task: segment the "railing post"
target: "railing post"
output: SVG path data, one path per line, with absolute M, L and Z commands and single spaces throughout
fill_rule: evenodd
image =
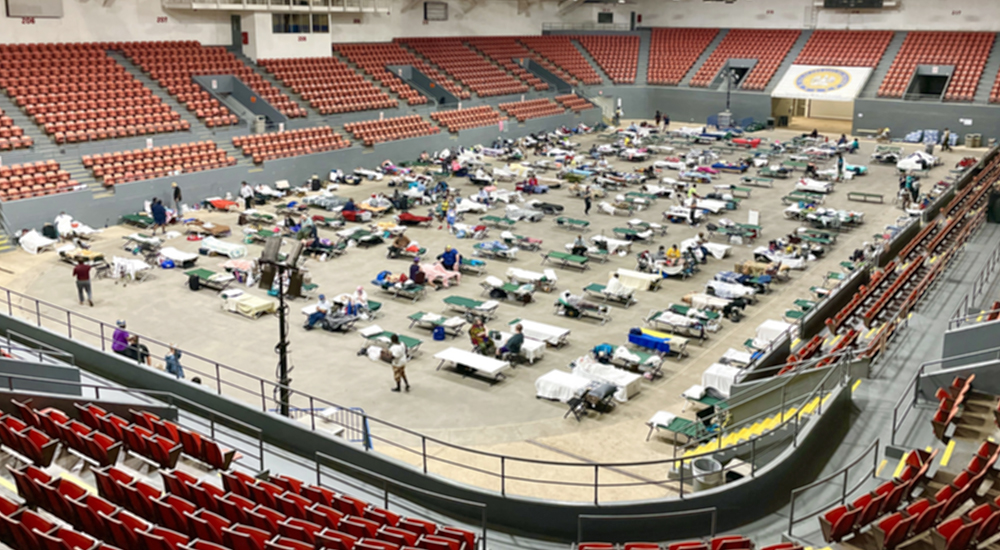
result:
M 755 457 L 756 437 L 751 440 L 751 477 L 755 477 L 756 464 Z
M 781 405 L 780 420 L 779 424 L 784 422 L 784 418 L 785 407 L 786 389 L 787 383 L 781 386 Z
M 103 352 L 106 352 L 105 334 L 104 327 L 105 327 L 104 323 L 100 323 L 100 330 L 101 348 Z
M 311 430 L 314 431 L 316 430 L 315 421 L 315 415 L 314 398 L 311 394 L 309 397 L 309 405 L 311 421 Z
M 597 505 L 599 504 L 599 464 L 594 464 L 594 504 Z
M 217 391 L 218 395 L 222 395 L 221 376 L 221 371 L 219 363 L 215 362 L 215 372 L 217 383 Z
M 841 503 L 845 502 L 847 493 L 848 481 L 848 474 L 850 469 L 849 467 L 844 469 L 844 479 L 842 489 L 842 494 Z
M 36 310 L 36 321 L 38 326 L 41 327 L 40 303 L 38 300 L 37 300 L 35 300 Z
M 67 323 L 67 338 L 72 339 L 72 331 L 71 316 L 72 312 L 69 310 L 66 311 Z
M 791 495 L 790 502 L 789 518 L 788 531 L 788 535 L 792 536 L 793 527 L 794 523 L 794 511 L 795 497 L 796 495 L 794 490 Z
M 421 436 L 422 453 L 422 462 L 423 474 L 427 474 L 428 469 L 427 468 L 427 457 L 426 440 L 426 436 Z
M 684 495 L 684 465 L 683 460 L 680 462 L 679 489 L 679 498 L 683 499 Z
M 895 439 L 897 427 L 897 421 L 898 409 L 894 408 L 893 412 L 892 427 L 890 437 L 890 441 L 891 445 L 895 445 Z
M 8 308 L 8 316 L 13 317 L 12 303 L 11 298 L 11 292 L 8 288 L 8 290 L 6 290 L 6 296 Z
M 501 495 L 505 497 L 505 456 L 501 454 L 500 459 L 500 471 L 501 491 Z
M 266 403 L 265 388 L 265 383 L 263 379 L 260 379 L 260 393 L 262 401 L 262 413 L 267 411 Z

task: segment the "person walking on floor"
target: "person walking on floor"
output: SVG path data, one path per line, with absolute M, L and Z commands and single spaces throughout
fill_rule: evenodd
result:
M 84 303 L 84 292 L 87 296 L 87 301 L 91 307 L 93 307 L 91 282 L 90 278 L 91 266 L 85 263 L 84 259 L 79 259 L 73 270 L 73 275 L 76 280 L 76 285 L 78 293 L 78 298 L 81 305 Z
M 152 233 L 155 236 L 157 228 L 161 228 L 164 235 L 166 233 L 167 217 L 167 212 L 161 200 L 157 198 L 153 198 L 150 208 L 154 221 Z
M 661 123 L 662 117 L 662 113 L 658 110 L 656 110 L 654 118 L 655 124 L 657 128 L 659 128 Z
M 246 181 L 242 181 L 240 192 L 240 197 L 243 198 L 245 210 L 249 210 L 252 208 L 252 204 L 254 195 L 253 189 L 250 187 Z
M 838 154 L 837 157 L 837 180 L 841 182 L 844 178 L 844 168 L 845 162 L 842 155 Z
M 592 205 L 591 191 L 588 188 L 584 193 L 583 200 L 584 198 L 584 207 L 585 205 L 584 211 L 585 215 L 588 215 Z
M 405 384 L 405 389 L 408 393 L 410 386 L 405 371 L 405 367 L 407 359 L 405 345 L 401 343 L 398 335 L 393 334 L 391 338 L 391 342 L 389 350 L 392 357 L 391 362 L 394 380 L 396 385 L 391 391 L 396 392 L 401 392 L 401 382 Z
M 942 151 L 952 151 L 951 144 L 950 145 L 951 138 L 951 134 L 949 128 L 945 128 L 942 134 L 942 141 L 941 143 Z
M 171 184 L 173 192 L 173 202 L 177 219 L 180 220 L 182 216 L 181 208 L 182 194 L 181 190 L 176 182 L 174 182 Z

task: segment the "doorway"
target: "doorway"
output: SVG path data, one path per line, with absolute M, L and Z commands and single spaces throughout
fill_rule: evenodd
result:
M 241 15 L 231 15 L 232 51 L 238 54 L 243 54 L 243 40 L 241 22 Z

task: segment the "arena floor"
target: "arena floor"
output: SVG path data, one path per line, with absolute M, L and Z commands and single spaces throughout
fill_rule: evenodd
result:
M 688 358 L 665 360 L 662 379 L 642 382 L 642 392 L 607 415 L 592 414 L 581 422 L 565 417 L 566 405 L 535 398 L 534 380 L 553 369 L 568 370 L 568 364 L 600 342 L 624 345 L 629 328 L 639 326 L 649 312 L 679 302 L 685 293 L 701 291 L 714 274 L 752 257 L 753 244 L 734 245 L 730 258 L 709 261 L 692 278 L 665 280 L 657 292 L 637 292 L 638 304 L 626 309 L 612 305 L 612 320 L 606 324 L 552 315 L 557 294 L 536 293 L 536 302 L 525 307 L 503 303 L 490 328 L 505 328 L 510 319 L 525 318 L 571 329 L 570 346 L 546 350 L 543 360 L 511 370 L 504 381 L 494 385 L 438 367 L 433 354 L 449 346 L 469 349 L 467 336 L 435 342 L 428 331 L 409 327 L 407 316 L 416 311 L 446 312 L 441 299 L 452 294 L 482 299 L 481 278 L 464 275 L 460 286 L 429 293 L 416 304 L 382 295 L 369 282 L 381 270 L 407 270 L 408 259 L 386 259 L 384 246 L 352 250 L 330 261 L 305 263 L 320 291 L 331 297 L 364 285 L 371 297 L 384 303 L 378 326 L 423 339 L 421 353 L 406 367 L 413 391 L 393 394 L 390 366 L 356 355 L 364 342 L 356 333 L 340 334 L 303 330 L 302 300 L 291 302 L 292 387 L 347 407 L 360 407 L 370 415 L 457 445 L 497 454 L 572 463 L 656 460 L 673 456 L 673 445 L 655 438 L 646 442 L 646 421 L 658 409 L 680 414 L 685 402 L 680 392 L 701 381 L 702 372 L 729 348 L 739 349 L 763 320 L 780 318 L 796 298 L 811 298 L 809 287 L 823 284 L 827 271 L 841 271 L 840 262 L 904 213 L 893 202 L 898 186 L 894 167 L 868 163 L 874 142 L 862 142 L 861 153 L 847 156 L 847 163 L 869 165 L 870 174 L 838 185 L 823 206 L 864 211 L 866 225 L 841 235 L 832 250 L 804 271 L 793 271 L 790 282 L 778 283 L 736 324 L 727 321 L 704 344 L 692 339 Z M 275 378 L 277 321 L 272 315 L 254 321 L 220 309 L 221 299 L 213 291 L 190 292 L 180 271 L 157 270 L 149 281 L 123 286 L 104 280 L 94 282 L 95 307 L 79 306 L 69 266 L 50 252 L 33 257 L 21 251 L 3 256 L 1 265 L 15 273 L 0 275 L 0 285 L 110 323 L 127 318 L 129 329 L 267 379 Z M 793 186 L 796 179 L 776 180 L 774 189 L 755 188 L 739 209 L 722 215 L 746 223 L 749 210 L 760 211 L 763 235 L 758 244 L 794 232 L 800 222 L 784 219 L 781 199 Z M 583 271 L 558 269 L 558 287 L 578 293 L 590 282 L 605 283 L 614 269 L 636 267 L 635 251 L 678 243 L 706 229 L 670 224 L 668 234 L 648 245 L 634 244 L 632 254 Z M 407 234 L 436 256 L 449 243 L 471 258 L 475 240 L 460 240 L 437 226 L 407 229 Z M 545 240 L 542 250 L 561 250 L 577 233 L 557 227 L 551 216 L 538 223 L 519 222 L 516 232 Z M 591 490 L 508 482 L 507 492 L 568 500 L 593 498 Z M 471 470 L 434 462 L 430 470 L 461 481 L 497 489 L 496 479 Z M 431 445 L 428 452 L 467 465 L 495 469 L 495 459 L 470 454 L 441 445 Z M 117 226 L 108 228 L 94 240 L 93 248 L 109 255 L 122 255 L 122 237 L 135 229 Z M 522 251 L 514 263 L 488 260 L 488 272 L 502 278 L 509 265 L 541 271 L 541 255 Z M 602 215 L 594 202 L 587 236 L 625 226 L 627 218 Z M 567 216 L 583 218 L 583 201 L 558 188 L 540 199 L 565 205 Z M 608 490 L 601 500 L 652 498 L 670 493 L 665 489 L 650 485 L 638 490 Z M 944 177 L 957 160 L 972 153 L 957 147 L 923 184 L 925 190 Z M 372 423 L 372 434 L 413 448 L 419 440 L 387 427 Z M 243 237 L 234 213 L 198 213 L 202 219 L 231 225 L 235 232 L 225 240 L 235 242 Z M 857 188 L 887 197 L 884 205 L 848 202 L 846 192 Z M 343 187 L 337 192 L 360 200 L 376 190 L 387 190 L 385 183 L 365 183 L 358 187 Z M 407 450 L 376 442 L 374 449 L 417 465 L 420 458 Z M 661 223 L 661 213 L 671 201 L 663 199 L 633 217 Z M 664 471 L 620 472 L 622 479 L 667 477 Z M 259 396 L 229 388 L 224 393 L 259 406 Z M 195 253 L 198 244 L 179 237 L 167 245 Z M 796 132 L 778 130 L 760 133 L 772 139 L 790 139 Z M 216 270 L 222 259 L 202 256 L 197 265 Z M 546 476 L 543 465 L 521 465 L 524 474 Z M 465 196 L 477 192 L 467 181 L 452 181 Z M 739 183 L 739 175 L 722 174 L 715 183 Z M 614 160 L 615 167 L 629 170 L 646 166 Z M 580 139 L 584 151 L 597 137 L 587 136 Z M 250 244 L 250 257 L 257 257 L 263 248 Z M 211 375 L 200 375 L 206 385 L 215 386 Z M 489 239 L 498 238 L 500 230 L 491 230 Z M 308 406 L 304 400 L 296 399 L 295 406 Z M 248 292 L 264 296 L 256 287 Z M 918 147 L 906 144 L 907 153 Z

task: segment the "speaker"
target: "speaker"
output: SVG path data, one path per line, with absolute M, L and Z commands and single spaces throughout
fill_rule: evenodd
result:
M 270 237 L 265 240 L 264 249 L 261 256 L 261 260 L 265 263 L 277 263 L 278 261 L 282 238 L 277 236 L 275 237 Z
M 304 247 L 303 242 L 299 240 L 294 240 L 290 250 L 287 256 L 287 265 L 293 267 L 297 265 L 299 259 Z
M 263 265 L 261 273 L 261 277 L 258 288 L 265 290 L 270 290 L 273 284 L 278 269 L 272 265 Z
M 291 297 L 297 297 L 299 298 L 303 297 L 302 293 L 303 281 L 303 274 L 298 271 L 292 271 L 290 278 L 287 295 Z

